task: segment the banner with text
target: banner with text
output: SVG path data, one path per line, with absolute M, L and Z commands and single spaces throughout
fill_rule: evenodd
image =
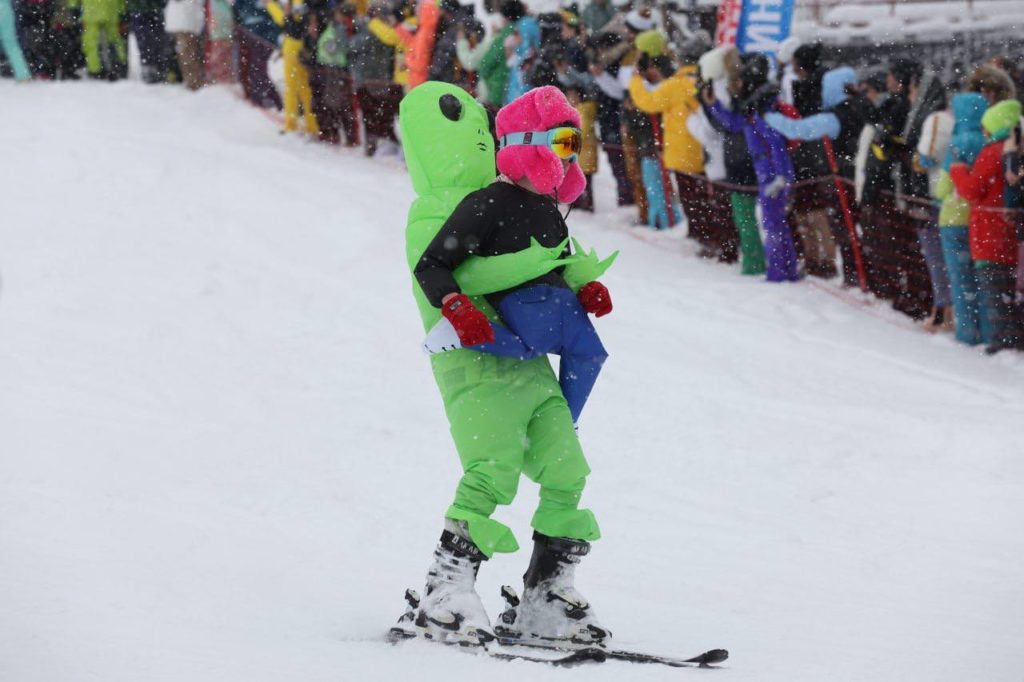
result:
M 716 46 L 727 45 L 735 45 L 743 3 L 743 0 L 722 0 L 717 13 L 715 44 Z
M 780 43 L 790 35 L 794 9 L 794 0 L 743 0 L 741 13 L 737 30 L 736 45 L 741 53 L 763 53 L 774 59 Z

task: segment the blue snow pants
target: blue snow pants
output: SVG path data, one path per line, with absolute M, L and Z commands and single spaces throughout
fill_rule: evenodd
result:
M 491 354 L 528 360 L 546 354 L 560 355 L 559 382 L 572 416 L 572 421 L 576 423 L 596 381 L 607 354 L 589 317 L 572 290 L 548 285 L 534 285 L 513 291 L 500 302 L 499 311 L 504 325 L 492 324 L 496 341 L 469 347 L 474 350 Z
M 657 158 L 647 157 L 640 160 L 642 182 L 648 199 L 648 225 L 657 229 L 666 229 L 674 226 L 679 222 L 682 211 L 674 196 L 666 197 L 665 192 L 666 187 L 661 165 Z M 671 212 L 670 214 L 667 201 L 671 199 Z
M 948 273 L 955 319 L 955 338 L 962 343 L 969 345 L 990 344 L 992 337 L 992 331 L 989 318 L 982 314 L 979 283 L 971 257 L 969 243 L 968 228 L 964 226 L 945 226 L 938 228 L 943 254 Z

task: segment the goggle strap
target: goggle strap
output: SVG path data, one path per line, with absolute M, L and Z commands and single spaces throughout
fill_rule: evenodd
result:
M 499 146 L 503 147 L 511 145 L 533 145 L 534 131 L 527 132 L 509 133 L 502 137 L 499 142 Z
M 578 138 L 580 135 L 579 129 L 564 127 L 543 131 L 535 131 L 508 133 L 500 138 L 499 143 L 499 148 L 503 148 L 515 145 L 544 146 L 551 148 L 553 144 L 555 131 L 565 129 L 573 130 Z M 578 152 L 573 152 L 570 156 L 566 157 L 559 155 L 559 157 L 574 163 L 578 158 Z

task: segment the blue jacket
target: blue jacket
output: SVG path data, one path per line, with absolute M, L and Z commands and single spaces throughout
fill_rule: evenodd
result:
M 522 66 L 530 57 L 540 52 L 540 29 L 539 24 L 535 18 L 527 16 L 517 21 L 516 30 L 522 40 L 516 49 L 512 66 L 509 70 L 509 76 L 505 100 L 505 104 L 509 103 L 531 89 L 531 87 L 527 81 L 527 74 L 523 71 Z
M 830 111 L 844 101 L 847 97 L 846 86 L 856 82 L 856 72 L 850 67 L 840 67 L 826 72 L 822 79 L 822 108 L 825 112 L 800 119 L 790 119 L 777 112 L 767 113 L 764 118 L 769 125 L 788 139 L 807 140 L 816 140 L 824 137 L 837 138 L 841 131 L 840 118 Z
M 971 165 L 987 142 L 982 128 L 982 118 L 988 107 L 988 101 L 979 93 L 965 92 L 954 95 L 951 105 L 954 117 L 954 124 L 949 151 L 943 165 L 944 170 L 948 171 L 954 161 L 961 161 Z

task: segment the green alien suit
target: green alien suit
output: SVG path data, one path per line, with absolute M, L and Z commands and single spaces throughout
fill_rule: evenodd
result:
M 540 501 L 531 523 L 543 535 L 595 541 L 600 535 L 593 513 L 578 507 L 589 469 L 573 427 L 570 412 L 547 357 L 523 361 L 462 349 L 430 357 L 464 473 L 446 517 L 467 522 L 470 537 L 486 556 L 519 549 L 510 528 L 490 518 L 497 505 L 513 502 L 521 474 L 540 484 Z M 406 233 L 406 252 L 410 273 L 455 207 L 467 195 L 490 184 L 496 177 L 494 144 L 485 110 L 460 87 L 429 81 L 412 90 L 400 104 L 400 124 L 404 152 L 417 197 L 411 206 Z M 511 288 L 563 265 L 566 281 L 575 289 L 602 274 L 614 258 L 599 263 L 595 253 L 584 254 L 577 243 L 574 255 L 560 258 L 564 245 L 551 249 L 535 244 L 518 253 L 486 258 L 472 257 L 454 273 L 461 289 L 494 321 L 500 319 L 482 295 Z M 413 291 L 426 331 L 441 317 L 413 278 Z

